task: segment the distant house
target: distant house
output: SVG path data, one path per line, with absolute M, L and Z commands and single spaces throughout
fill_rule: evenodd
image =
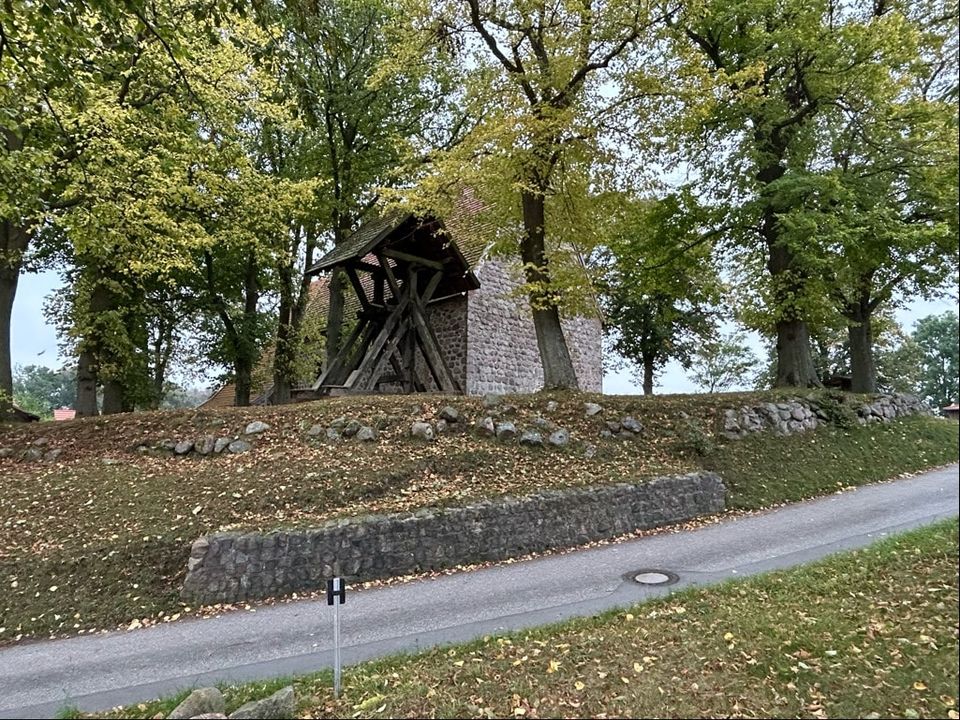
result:
M 75 419 L 76 412 L 74 409 L 64 407 L 53 410 L 53 419 L 56 421 L 63 421 Z
M 957 403 L 953 403 L 950 405 L 942 408 L 942 413 L 944 417 L 958 421 L 960 421 L 960 407 Z

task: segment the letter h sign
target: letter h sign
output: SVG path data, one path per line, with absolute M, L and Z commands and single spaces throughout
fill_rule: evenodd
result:
M 335 605 L 335 598 L 339 599 L 339 604 L 344 604 L 346 588 L 342 577 L 335 577 L 327 580 L 327 605 Z

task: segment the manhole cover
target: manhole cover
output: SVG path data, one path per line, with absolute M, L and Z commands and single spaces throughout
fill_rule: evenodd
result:
M 670 577 L 664 573 L 656 572 L 643 572 L 645 573 L 640 573 L 634 576 L 635 581 L 642 584 L 651 584 L 653 585 L 666 583 L 670 581 Z
M 676 574 L 664 569 L 652 568 L 644 568 L 625 574 L 623 578 L 641 585 L 652 586 L 663 586 L 672 584 L 678 582 L 679 578 Z

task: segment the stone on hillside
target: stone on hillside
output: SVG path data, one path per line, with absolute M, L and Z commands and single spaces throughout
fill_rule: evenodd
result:
M 37 461 L 43 458 L 44 453 L 42 449 L 35 447 L 29 447 L 21 455 L 21 459 L 30 462 Z
M 482 433 L 489 435 L 494 435 L 496 431 L 494 422 L 492 418 L 488 416 L 483 419 L 480 424 L 479 427 Z
M 806 417 L 806 412 L 804 408 L 797 406 L 791 412 L 792 418 L 797 421 L 803 421 Z
M 587 444 L 584 448 L 584 457 L 588 459 L 592 459 L 596 455 L 597 449 L 596 445 L 591 444 Z
M 639 433 L 643 431 L 643 425 L 632 416 L 627 416 L 621 419 L 620 423 L 624 430 L 635 433 Z
M 214 687 L 208 687 L 195 690 L 182 701 L 167 717 L 171 720 L 183 720 L 204 714 L 213 713 L 224 713 L 226 708 L 224 699 L 220 690 Z
M 342 433 L 345 437 L 352 437 L 356 435 L 359 431 L 362 426 L 360 422 L 352 418 L 343 428 Z
M 158 448 L 172 452 L 176 446 L 177 442 L 171 439 L 162 439 L 158 444 Z
M 591 403 L 587 402 L 589 403 L 584 403 L 584 408 L 585 416 L 589 417 L 594 416 L 600 413 L 603 409 L 601 405 L 595 403 Z
M 248 435 L 252 435 L 260 433 L 270 429 L 270 424 L 257 420 L 249 423 L 245 426 L 244 434 Z
M 231 443 L 231 439 L 227 437 L 218 437 L 215 442 L 214 447 L 214 453 L 219 454 L 223 452 Z
M 604 429 L 600 431 L 599 435 L 601 438 L 608 439 L 613 437 L 615 435 L 608 429 Z
M 12 457 L 14 453 L 14 449 L 9 447 L 2 447 L 0 450 L 0 459 Z
M 621 430 L 621 424 L 617 421 L 607 421 L 605 424 L 607 429 L 613 434 L 619 433 Z
M 344 416 L 340 416 L 332 421 L 329 426 L 338 429 L 343 429 L 347 425 L 348 419 Z
M 413 422 L 411 429 L 411 436 L 421 438 L 430 441 L 434 440 L 436 436 L 433 426 L 429 423 L 423 422 Z
M 550 432 L 554 431 L 557 427 L 555 423 L 549 420 L 539 416 L 533 420 L 534 425 L 538 428 L 549 433 Z
M 55 448 L 57 449 L 52 449 L 44 453 L 43 460 L 47 462 L 53 462 L 59 459 L 63 452 L 63 449 Z
M 36 447 L 44 447 L 48 445 L 50 441 L 48 437 L 40 437 L 33 441 L 32 445 Z
M 455 408 L 448 405 L 443 408 L 440 412 L 440 418 L 449 423 L 457 423 L 461 422 L 461 413 Z
M 191 720 L 228 720 L 228 716 L 223 713 L 205 713 L 198 715 L 192 717 Z
M 569 433 L 566 429 L 560 428 L 549 435 L 548 442 L 552 445 L 558 447 L 566 446 L 569 442 L 570 437 Z
M 324 434 L 325 429 L 323 425 L 319 424 L 315 424 L 311 426 L 307 432 L 307 435 L 311 437 L 316 437 Z
M 240 439 L 229 442 L 228 449 L 229 452 L 235 454 L 246 452 L 252 449 L 252 444 L 245 440 Z
M 438 434 L 442 434 L 448 430 L 449 424 L 447 420 L 440 418 L 436 423 L 436 430 Z
M 174 447 L 174 453 L 177 455 L 186 455 L 194 449 L 194 442 L 191 440 L 184 440 L 177 443 Z
M 502 396 L 497 394 L 490 393 L 483 395 L 483 406 L 488 409 L 493 408 L 500 404 L 502 400 Z
M 367 426 L 361 426 L 355 436 L 358 441 L 364 442 L 375 441 L 377 438 L 377 432 L 373 427 Z
M 205 456 L 211 454 L 214 450 L 216 442 L 216 438 L 212 436 L 204 436 L 195 443 L 194 450 L 199 454 Z
M 296 709 L 296 697 L 292 686 L 287 686 L 264 699 L 248 702 L 229 715 L 230 720 L 245 720 L 283 718 L 294 718 Z
M 534 430 L 524 430 L 521 434 L 519 439 L 520 445 L 533 446 L 543 446 L 543 438 L 541 434 Z
M 551 400 L 546 403 L 546 412 L 555 412 L 558 408 L 558 404 L 555 400 Z
M 515 425 L 511 422 L 503 422 L 495 424 L 495 433 L 498 440 L 509 440 L 516 436 L 517 432 Z
M 327 440 L 334 441 L 340 440 L 341 438 L 340 430 L 334 427 L 326 428 L 325 434 Z

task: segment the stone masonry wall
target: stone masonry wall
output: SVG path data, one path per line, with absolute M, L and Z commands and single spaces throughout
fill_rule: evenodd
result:
M 354 581 L 395 576 L 472 562 L 500 560 L 546 549 L 568 547 L 633 531 L 663 525 L 724 509 L 726 490 L 720 477 L 712 473 L 695 473 L 690 475 L 658 478 L 647 482 L 549 491 L 521 499 L 506 497 L 450 509 L 426 509 L 413 513 L 362 517 L 330 522 L 313 529 L 276 531 L 271 533 L 217 533 L 194 541 L 182 594 L 192 602 L 209 603 L 234 602 L 320 589 L 330 576 L 343 575 Z
M 786 435 L 813 430 L 821 423 L 831 421 L 831 414 L 839 410 L 828 408 L 824 402 L 799 398 L 777 403 L 770 402 L 755 406 L 724 410 L 722 434 L 729 439 L 736 440 L 756 432 L 771 431 L 777 434 Z M 881 395 L 870 402 L 854 407 L 843 408 L 850 414 L 850 418 L 860 424 L 887 422 L 898 417 L 921 414 L 932 414 L 930 408 L 918 397 L 911 395 Z
M 467 376 L 467 297 L 465 295 L 428 306 L 426 310 L 427 318 L 434 330 L 442 353 L 452 374 L 462 388 L 466 390 Z M 417 375 L 431 392 L 438 389 L 422 355 L 418 349 L 415 362 Z
M 516 296 L 515 291 L 521 283 L 518 265 L 504 260 L 485 260 L 474 269 L 481 285 L 480 289 L 470 293 L 467 312 L 468 330 L 467 375 L 467 394 L 534 392 L 542 388 L 543 372 L 530 308 L 525 298 Z M 600 393 L 602 381 L 601 354 L 601 324 L 597 317 L 564 318 L 562 324 L 581 390 Z

